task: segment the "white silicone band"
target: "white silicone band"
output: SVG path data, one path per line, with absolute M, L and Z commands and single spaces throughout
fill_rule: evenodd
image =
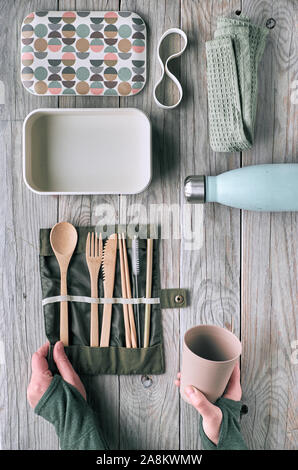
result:
M 158 60 L 160 64 L 162 71 L 161 77 L 159 79 L 154 88 L 153 95 L 156 104 L 160 107 L 164 109 L 172 109 L 177 107 L 180 103 L 182 99 L 183 95 L 183 90 L 181 85 L 178 79 L 169 71 L 168 66 L 169 62 L 173 59 L 178 57 L 182 55 L 187 46 L 187 37 L 185 33 L 181 29 L 177 28 L 170 28 L 162 35 L 158 44 L 157 51 Z M 162 103 L 157 99 L 156 92 L 157 88 L 160 84 L 163 79 L 165 74 L 174 82 L 177 87 L 179 95 L 178 101 L 172 105 L 166 105 Z M 184 44 L 181 50 L 176 53 L 169 56 L 164 65 L 160 55 L 160 48 L 164 38 L 172 34 L 177 34 L 181 36 L 184 40 Z
M 90 303 L 101 304 L 160 304 L 160 298 L 134 298 L 130 299 L 122 298 L 96 298 L 81 296 L 75 296 L 67 295 L 65 296 L 58 296 L 48 297 L 42 300 L 42 306 L 53 303 L 65 301 L 76 302 Z

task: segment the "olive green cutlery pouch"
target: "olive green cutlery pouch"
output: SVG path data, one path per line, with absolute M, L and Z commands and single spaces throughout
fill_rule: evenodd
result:
M 164 350 L 163 343 L 161 313 L 162 308 L 180 308 L 186 306 L 186 293 L 184 289 L 160 289 L 159 252 L 160 239 L 154 239 L 152 284 L 152 297 L 156 301 L 151 306 L 151 318 L 149 347 L 125 348 L 125 332 L 123 314 L 123 306 L 120 302 L 113 304 L 109 347 L 90 347 L 90 301 L 90 278 L 85 256 L 86 237 L 88 233 L 95 230 L 94 226 L 87 227 L 76 227 L 78 234 L 78 242 L 69 265 L 67 280 L 69 300 L 68 305 L 69 335 L 69 345 L 65 347 L 66 353 L 77 373 L 87 375 L 110 374 L 162 374 L 165 370 Z M 57 372 L 53 357 L 53 347 L 60 337 L 59 327 L 60 323 L 60 303 L 59 299 L 60 291 L 60 273 L 59 266 L 50 244 L 50 229 L 40 229 L 40 271 L 45 332 L 50 344 L 49 354 L 48 358 L 50 370 Z M 138 278 L 139 297 L 145 298 L 147 238 L 139 238 L 139 252 L 140 272 Z M 119 254 L 117 249 L 115 284 L 113 298 L 122 298 Z M 130 268 L 130 274 L 132 290 L 134 279 L 132 275 L 131 258 L 131 251 L 132 239 L 127 237 L 127 249 Z M 145 304 L 140 304 L 140 321 L 141 343 L 143 340 Z M 102 268 L 99 277 L 99 298 L 104 298 Z M 99 336 L 102 317 L 103 305 L 99 303 Z M 110 227 L 106 227 L 106 233 L 112 233 Z M 135 320 L 137 326 L 136 313 Z

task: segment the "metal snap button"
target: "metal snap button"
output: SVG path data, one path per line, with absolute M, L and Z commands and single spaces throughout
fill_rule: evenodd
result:
M 266 22 L 266 26 L 268 29 L 272 29 L 274 28 L 276 24 L 276 20 L 273 18 L 269 18 Z
M 177 294 L 179 295 L 176 295 L 174 301 L 175 299 L 175 303 L 182 304 L 184 302 L 184 298 L 181 294 Z
M 148 388 L 151 387 L 151 386 L 153 382 L 151 377 L 146 375 L 141 377 L 141 382 L 144 387 L 144 388 Z

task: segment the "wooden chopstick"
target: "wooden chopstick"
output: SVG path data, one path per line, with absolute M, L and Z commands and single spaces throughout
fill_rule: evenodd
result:
M 130 280 L 129 268 L 127 254 L 125 236 L 123 232 L 122 234 L 122 241 L 124 265 L 125 274 L 126 288 L 126 298 L 128 299 L 132 299 Z M 129 319 L 130 325 L 130 329 L 132 348 L 137 348 L 137 337 L 135 324 L 133 308 L 132 304 L 128 304 Z
M 153 239 L 147 239 L 147 255 L 146 278 L 146 297 L 147 299 L 151 297 L 152 283 L 152 275 L 153 253 Z M 146 303 L 145 308 L 145 316 L 144 339 L 144 347 L 149 347 L 150 330 L 151 310 L 151 305 Z
M 125 274 L 124 261 L 123 251 L 122 240 L 121 235 L 118 234 L 119 245 L 120 263 L 121 277 L 122 297 L 127 299 L 126 282 Z M 123 313 L 124 317 L 125 333 L 126 347 L 131 349 L 131 339 L 130 326 L 128 310 L 128 306 L 127 304 L 123 304 Z

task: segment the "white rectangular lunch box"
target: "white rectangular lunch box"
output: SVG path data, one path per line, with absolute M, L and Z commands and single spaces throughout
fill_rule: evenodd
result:
M 60 109 L 38 109 L 31 112 L 25 119 L 23 126 L 23 175 L 25 183 L 32 192 L 44 195 L 117 194 L 135 194 L 144 191 L 150 183 L 152 174 L 151 135 L 151 125 L 147 116 L 140 110 L 133 108 L 102 108 Z

